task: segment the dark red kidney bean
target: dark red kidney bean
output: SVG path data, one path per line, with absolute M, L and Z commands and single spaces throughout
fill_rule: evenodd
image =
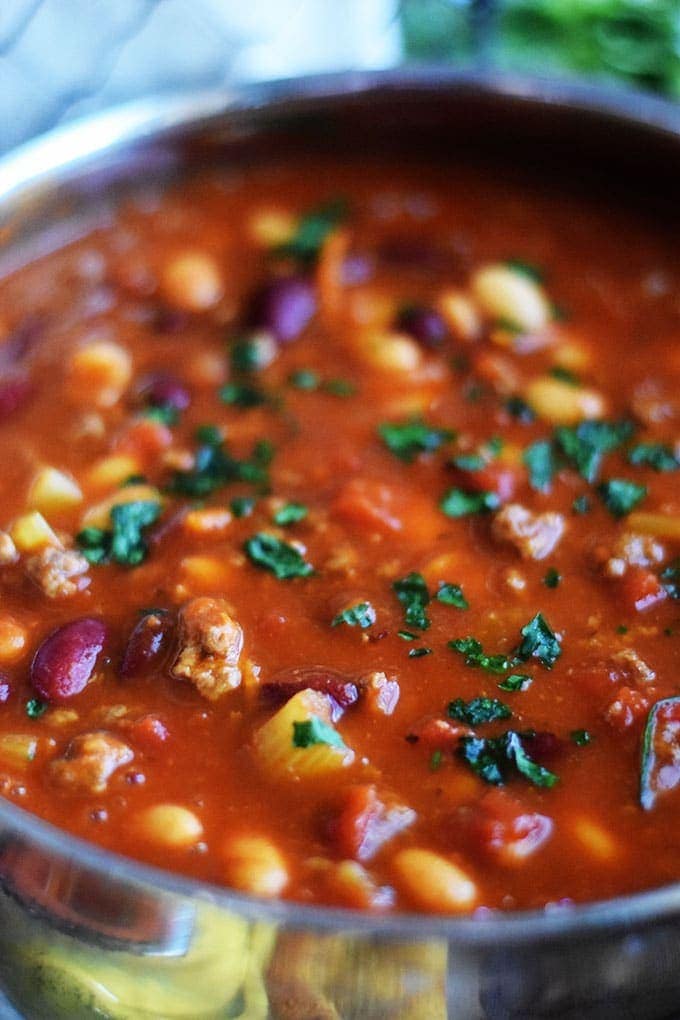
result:
M 410 335 L 423 346 L 429 349 L 440 348 L 449 336 L 449 330 L 442 316 L 436 311 L 430 308 L 417 306 L 405 308 L 398 316 L 396 325 L 398 329 Z
M 33 393 L 33 385 L 27 376 L 16 374 L 0 380 L 0 421 L 6 420 L 26 403 Z
M 119 670 L 120 678 L 127 679 L 147 675 L 161 668 L 166 654 L 168 652 L 173 628 L 173 621 L 169 613 L 158 613 L 150 612 L 141 618 L 130 634 Z
M 103 647 L 107 632 L 102 621 L 92 618 L 82 618 L 70 622 L 53 631 L 38 648 L 31 665 L 30 676 L 32 686 L 42 699 L 57 704 L 67 701 L 86 687 L 93 673 L 97 658 Z
M 297 338 L 315 313 L 317 304 L 313 282 L 306 276 L 289 276 L 273 280 L 261 287 L 253 296 L 248 318 L 248 325 L 255 329 L 262 329 L 272 334 L 276 341 L 282 344 L 288 343 Z
M 529 756 L 540 764 L 548 762 L 558 756 L 565 746 L 565 742 L 552 732 L 544 731 L 540 731 L 530 735 L 522 735 L 521 738 L 522 745 Z
M 268 704 L 278 706 L 284 704 L 299 691 L 310 688 L 328 695 L 331 701 L 331 714 L 334 721 L 340 717 L 345 709 L 355 703 L 359 699 L 360 688 L 358 683 L 350 679 L 347 675 L 333 669 L 320 667 L 304 667 L 282 670 L 260 686 L 261 697 Z
M 145 403 L 159 407 L 169 407 L 178 412 L 186 410 L 191 402 L 191 396 L 188 389 L 181 380 L 169 373 L 159 371 L 145 376 L 140 389 L 140 396 Z

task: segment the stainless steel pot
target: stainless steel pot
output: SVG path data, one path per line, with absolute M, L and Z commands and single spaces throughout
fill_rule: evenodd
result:
M 0 800 L 0 985 L 25 1016 L 37 1018 L 227 1018 L 297 1020 L 429 1020 L 487 1018 L 653 1018 L 680 1014 L 680 886 L 592 905 L 462 919 L 401 915 L 384 917 L 284 903 L 264 903 L 132 862 L 76 840 Z M 1 269 L 61 242 L 124 191 L 152 179 L 165 180 L 217 161 L 226 164 L 314 150 L 359 154 L 375 149 L 394 158 L 491 159 L 500 173 L 530 174 L 557 187 L 597 188 L 608 200 L 641 203 L 668 225 L 680 208 L 680 109 L 651 98 L 596 92 L 584 86 L 431 71 L 346 75 L 270 84 L 229 94 L 190 96 L 139 103 L 74 125 L 28 145 L 0 163 Z

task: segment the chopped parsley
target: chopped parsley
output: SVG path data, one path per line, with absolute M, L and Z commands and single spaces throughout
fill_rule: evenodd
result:
M 559 641 L 550 626 L 541 613 L 537 613 L 520 631 L 523 639 L 518 648 L 516 654 L 520 661 L 526 661 L 531 658 L 537 658 L 546 668 L 550 669 L 561 655 L 561 647 Z
M 503 785 L 511 773 L 516 773 L 527 779 L 536 786 L 550 788 L 558 781 L 558 777 L 533 760 L 526 751 L 521 739 L 531 735 L 510 730 L 495 738 L 482 738 L 475 736 L 462 737 L 459 744 L 459 754 L 477 776 L 484 781 L 494 785 Z
M 229 506 L 232 513 L 235 518 L 243 518 L 251 515 L 253 511 L 256 501 L 253 497 L 242 496 L 231 499 Z
M 348 216 L 348 204 L 344 198 L 334 198 L 312 209 L 300 217 L 295 233 L 292 238 L 274 249 L 274 254 L 281 256 L 294 258 L 305 265 L 310 265 L 315 262 L 326 239 Z
M 30 719 L 38 719 L 47 711 L 48 703 L 36 698 L 33 698 L 26 702 L 25 708 L 26 714 Z
M 432 649 L 428 647 L 420 647 L 416 648 L 409 649 L 408 656 L 410 658 L 418 658 L 426 656 L 432 653 Z
M 553 589 L 558 587 L 562 579 L 561 574 L 553 567 L 549 567 L 543 579 L 543 583 L 547 588 Z
M 206 432 L 211 426 L 201 428 L 200 444 L 195 454 L 193 467 L 186 471 L 175 471 L 169 486 L 171 492 L 199 499 L 230 483 L 238 481 L 246 482 L 266 488 L 268 481 L 268 473 L 267 468 L 273 456 L 273 447 L 266 441 L 262 440 L 256 443 L 250 461 L 240 461 L 231 456 L 223 444 L 219 432 Z
M 346 746 L 340 735 L 333 727 L 317 716 L 313 716 L 303 721 L 294 721 L 292 741 L 294 747 L 303 749 L 318 745 L 324 745 L 342 748 Z
M 598 420 L 585 420 L 575 427 L 560 426 L 555 431 L 556 444 L 569 462 L 585 480 L 591 483 L 596 480 L 603 456 L 619 447 L 631 437 L 634 426 L 628 421 L 610 422 Z
M 273 573 L 277 579 L 289 579 L 299 577 L 307 577 L 314 573 L 314 569 L 293 546 L 265 532 L 259 532 L 249 538 L 245 543 L 244 547 L 247 554 L 254 564 Z
M 592 742 L 593 738 L 589 731 L 582 729 L 572 730 L 570 734 L 570 738 L 575 745 L 581 747 L 586 746 Z
M 436 600 L 459 609 L 465 609 L 469 608 L 469 604 L 460 586 L 452 583 L 441 582 L 437 591 L 434 596 Z
M 384 423 L 378 426 L 378 432 L 381 438 L 390 451 L 400 459 L 408 463 L 412 462 L 419 453 L 435 451 L 453 438 L 453 434 L 450 430 L 430 427 L 420 418 L 416 417 L 401 423 Z
M 260 370 L 269 362 L 270 355 L 263 349 L 263 345 L 254 338 L 237 338 L 232 342 L 230 350 L 230 360 L 232 368 L 238 373 L 248 373 Z
M 514 395 L 509 397 L 505 400 L 504 407 L 509 414 L 523 424 L 529 424 L 535 421 L 536 416 L 534 411 L 526 401 L 518 396 Z
M 448 641 L 448 647 L 464 656 L 465 664 L 469 666 L 479 668 L 494 674 L 501 674 L 506 672 L 513 666 L 513 660 L 502 654 L 489 655 L 484 652 L 481 643 L 473 637 L 469 636 Z
M 501 501 L 497 494 L 491 491 L 475 492 L 467 492 L 457 487 L 448 491 L 441 500 L 439 506 L 443 513 L 452 518 L 458 518 L 474 514 L 492 511 L 499 508 Z
M 664 588 L 670 597 L 677 600 L 680 599 L 680 558 L 677 558 L 665 567 L 660 574 L 660 579 Z
M 112 561 L 125 566 L 136 566 L 143 562 L 146 557 L 148 550 L 143 531 L 159 518 L 162 509 L 159 501 L 143 500 L 116 505 L 110 512 L 111 529 L 91 527 L 85 528 L 76 536 L 76 540 L 87 560 L 93 564 L 100 564 Z
M 217 446 L 221 444 L 223 440 L 223 435 L 221 430 L 218 426 L 211 424 L 204 424 L 196 428 L 195 435 L 196 441 L 200 444 L 204 444 L 213 446 Z
M 222 386 L 219 390 L 219 398 L 223 403 L 236 406 L 243 408 L 250 408 L 264 404 L 268 402 L 268 398 L 260 389 L 249 383 L 231 381 Z
M 170 404 L 153 404 L 144 409 L 143 414 L 146 419 L 168 426 L 172 426 L 178 423 L 180 415 L 178 409 Z
M 567 384 L 573 387 L 580 387 L 580 381 L 577 375 L 563 366 L 555 365 L 550 370 L 550 375 L 554 378 Z
M 352 381 L 339 378 L 327 380 L 323 383 L 323 387 L 326 392 L 330 394 L 341 398 L 354 396 L 357 392 L 357 387 Z
M 473 727 L 486 723 L 510 718 L 512 714 L 511 709 L 503 702 L 498 699 L 480 696 L 466 703 L 461 697 L 449 703 L 447 710 L 448 717 Z
M 531 685 L 532 679 L 529 675 L 515 673 L 509 675 L 503 680 L 498 683 L 498 688 L 507 692 L 516 692 L 525 690 Z
M 550 440 L 538 440 L 524 450 L 522 459 L 529 472 L 529 481 L 532 488 L 538 491 L 545 492 L 549 491 L 554 477 L 559 467 L 553 445 Z
M 589 512 L 591 508 L 591 504 L 589 499 L 584 493 L 574 499 L 572 505 L 572 511 L 578 515 L 583 515 Z
M 437 771 L 441 766 L 443 759 L 443 754 L 441 750 L 437 749 L 432 753 L 429 764 L 430 771 Z
M 403 630 L 398 630 L 397 635 L 403 640 L 409 641 L 416 640 L 419 636 L 409 631 Z
M 505 265 L 516 272 L 539 284 L 544 282 L 545 274 L 540 268 L 533 264 L 518 258 L 510 258 L 505 261 Z
M 426 613 L 426 608 L 430 600 L 428 589 L 424 579 L 421 574 L 413 572 L 403 578 L 393 582 L 392 587 L 396 594 L 399 601 L 404 608 L 405 624 L 423 630 L 429 629 L 430 621 Z
M 308 508 L 303 504 L 295 502 L 289 502 L 276 511 L 273 516 L 274 523 L 279 526 L 288 526 L 294 523 L 301 521 L 307 517 L 308 513 Z
M 680 468 L 680 462 L 670 447 L 664 444 L 648 444 L 642 443 L 632 448 L 628 453 L 628 461 L 634 465 L 648 466 L 659 472 L 668 472 Z
M 358 627 L 365 630 L 376 622 L 376 612 L 372 605 L 368 602 L 360 602 L 343 610 L 334 617 L 330 626 L 335 627 L 341 624 L 345 624 L 352 627 Z
M 602 483 L 598 487 L 598 492 L 608 510 L 616 517 L 624 517 L 647 496 L 647 487 L 626 479 L 611 479 Z
M 295 388 L 305 391 L 312 391 L 318 388 L 320 384 L 320 379 L 318 375 L 315 371 L 307 369 L 300 369 L 291 373 L 288 379 L 289 384 Z

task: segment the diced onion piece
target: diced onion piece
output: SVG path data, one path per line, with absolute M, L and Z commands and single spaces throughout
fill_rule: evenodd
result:
M 31 485 L 28 496 L 28 504 L 33 508 L 46 513 L 67 509 L 82 503 L 83 495 L 78 483 L 68 474 L 54 467 L 46 466 L 38 471 Z
M 84 528 L 88 527 L 107 528 L 111 526 L 111 512 L 114 507 L 129 503 L 146 501 L 160 503 L 164 502 L 162 495 L 158 489 L 150 485 L 144 483 L 126 486 L 118 490 L 105 499 L 91 507 L 84 514 L 80 525 Z
M 526 275 L 505 264 L 500 263 L 483 266 L 474 273 L 471 282 L 473 295 L 485 315 L 491 320 L 507 322 L 520 331 L 528 332 L 540 330 L 548 324 L 551 318 L 551 307 L 541 286 Z
M 164 296 L 172 305 L 191 312 L 202 312 L 211 309 L 220 301 L 224 291 L 224 282 L 220 268 L 214 259 L 206 253 L 198 251 L 188 251 L 174 257 L 165 267 L 162 274 L 161 287 Z
M 478 889 L 473 879 L 454 862 L 433 851 L 417 848 L 410 848 L 398 851 L 393 858 L 392 865 L 397 887 L 407 899 L 420 909 L 436 913 L 450 913 L 467 912 L 475 906 L 478 898 Z
M 32 553 L 48 546 L 63 547 L 61 542 L 42 514 L 37 511 L 33 511 L 17 518 L 12 524 L 9 530 L 10 535 L 17 549 L 22 553 Z
M 281 776 L 306 777 L 319 776 L 336 771 L 351 764 L 354 759 L 354 753 L 349 747 L 320 743 L 305 747 L 296 747 L 293 742 L 294 724 L 311 720 L 315 716 L 330 726 L 331 716 L 329 700 L 325 695 L 311 689 L 304 689 L 296 694 L 257 731 L 254 738 L 254 749 L 259 762 L 269 772 Z
M 222 848 L 223 874 L 230 886 L 253 895 L 268 898 L 279 896 L 288 884 L 289 876 L 286 864 L 279 850 L 269 839 L 255 835 L 228 836 Z
M 116 404 L 129 384 L 132 374 L 132 359 L 127 350 L 119 344 L 111 341 L 103 340 L 92 342 L 76 350 L 71 358 L 70 371 L 71 392 L 80 402 L 94 404 L 99 407 L 110 407 Z
M 11 733 L 0 736 L 0 761 L 9 766 L 24 769 L 35 757 L 38 744 L 37 738 L 29 735 Z
M 136 816 L 135 828 L 140 836 L 161 846 L 176 849 L 187 848 L 196 844 L 203 834 L 203 827 L 197 816 L 190 810 L 182 806 L 170 803 L 161 803 L 145 809 Z
M 584 419 L 599 419 L 605 415 L 607 408 L 604 396 L 595 390 L 574 386 L 565 381 L 547 376 L 541 376 L 529 381 L 523 394 L 527 402 L 539 417 L 554 424 L 574 425 Z
M 633 512 L 627 518 L 627 528 L 632 532 L 672 540 L 680 540 L 680 515 L 651 512 Z
M 197 536 L 218 536 L 224 533 L 232 521 L 232 515 L 226 508 L 211 507 L 189 511 L 183 521 L 183 528 L 190 533 Z

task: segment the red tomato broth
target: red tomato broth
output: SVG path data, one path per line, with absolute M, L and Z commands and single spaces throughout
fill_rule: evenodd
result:
M 271 524 L 276 507 L 261 496 L 250 516 L 232 519 L 222 532 L 191 533 L 173 514 L 192 499 L 167 494 L 156 541 L 140 566 L 91 565 L 87 590 L 50 599 L 19 564 L 2 568 L 3 613 L 27 631 L 22 654 L 0 664 L 12 692 L 0 709 L 0 733 L 29 734 L 38 741 L 35 757 L 22 768 L 1 760 L 2 794 L 59 826 L 114 850 L 191 875 L 229 884 L 223 845 L 232 833 L 268 837 L 287 863 L 287 899 L 354 904 L 333 888 L 332 868 L 339 859 L 325 824 L 336 792 L 366 782 L 417 813 L 416 821 L 389 839 L 363 867 L 377 888 L 392 887 L 391 902 L 400 909 L 423 906 L 394 879 L 393 855 L 406 847 L 431 849 L 469 874 L 478 891 L 474 907 L 525 908 L 567 899 L 583 901 L 651 887 L 678 877 L 679 834 L 672 790 L 648 813 L 638 803 L 639 747 L 645 713 L 625 726 L 606 716 L 622 687 L 634 688 L 650 702 L 678 694 L 678 607 L 669 596 L 639 613 L 617 577 L 606 576 L 597 548 L 609 550 L 626 527 L 572 468 L 561 468 L 547 493 L 532 490 L 519 453 L 507 460 L 516 482 L 511 504 L 563 514 L 567 529 L 549 557 L 528 560 L 491 532 L 495 511 L 451 519 L 437 505 L 448 489 L 475 489 L 474 474 L 447 467 L 447 460 L 501 435 L 506 453 L 552 435 L 554 423 L 540 419 L 524 425 L 505 410 L 505 397 L 475 373 L 476 359 L 489 352 L 503 357 L 521 381 L 549 373 L 564 342 L 586 345 L 588 365 L 575 373 L 583 385 L 606 397 L 606 420 L 635 419 L 630 405 L 645 380 L 668 387 L 660 422 L 640 423 L 627 447 L 642 442 L 676 444 L 680 275 L 672 239 L 634 213 L 502 182 L 472 171 L 322 165 L 299 168 L 262 168 L 237 178 L 192 181 L 144 203 L 127 202 L 112 221 L 74 244 L 24 268 L 0 284 L 0 318 L 10 339 L 27 315 L 37 315 L 41 336 L 26 355 L 36 393 L 0 424 L 2 522 L 7 527 L 24 512 L 38 465 L 53 465 L 78 480 L 83 502 L 45 515 L 68 545 L 81 529 L 83 513 L 119 488 L 87 484 L 94 463 L 136 446 L 126 435 L 139 417 L 144 376 L 163 370 L 185 383 L 192 400 L 171 430 L 170 452 L 195 450 L 194 430 L 208 422 L 223 429 L 232 455 L 246 460 L 258 438 L 272 442 L 271 495 L 307 506 L 307 518 L 284 527 Z M 372 710 L 365 691 L 334 725 L 356 760 L 328 777 L 277 775 L 259 763 L 253 736 L 277 711 L 258 696 L 256 679 L 211 700 L 170 672 L 178 644 L 149 676 L 120 679 L 117 674 L 126 642 L 144 606 L 175 611 L 200 595 L 225 599 L 243 633 L 244 651 L 266 682 L 283 669 L 323 665 L 357 679 L 379 670 L 399 682 L 400 700 L 391 715 Z M 265 208 L 298 217 L 334 195 L 348 196 L 350 249 L 371 257 L 370 278 L 343 287 L 339 308 L 317 314 L 294 341 L 278 345 L 271 364 L 242 378 L 286 402 L 247 408 L 226 405 L 217 397 L 220 383 L 242 379 L 229 365 L 228 345 L 248 332 L 244 317 L 252 292 L 273 274 L 271 254 L 252 238 L 253 215 Z M 549 324 L 562 341 L 523 355 L 495 342 L 487 319 L 477 340 L 452 336 L 441 350 L 423 351 L 417 370 L 386 371 L 362 356 L 362 318 L 373 315 L 375 333 L 391 335 L 398 309 L 409 302 L 432 307 L 446 289 L 466 292 L 475 268 L 513 258 L 541 267 L 549 300 L 568 311 L 568 320 Z M 544 765 L 560 777 L 552 788 L 539 788 L 514 772 L 504 787 L 524 809 L 552 819 L 552 835 L 519 865 L 500 864 L 480 847 L 467 820 L 490 787 L 448 750 L 434 763 L 431 751 L 406 739 L 423 716 L 445 717 L 450 700 L 497 697 L 512 709 L 512 718 L 475 727 L 481 737 L 530 729 L 557 735 L 560 749 Z M 55 716 L 56 705 L 34 720 L 26 717 L 31 658 L 53 628 L 84 616 L 105 619 L 109 637 L 90 684 L 66 705 L 78 718 Z M 78 735 L 102 729 L 129 744 L 135 759 L 113 772 L 100 793 L 56 785 L 51 767 Z M 550 671 L 533 659 L 496 675 L 468 665 L 446 642 L 473 635 L 488 653 L 512 653 L 521 629 L 539 611 L 560 638 L 562 654 Z M 133 369 L 117 400 L 105 408 L 72 382 L 73 353 L 93 339 L 110 340 L 130 354 Z M 187 251 L 208 255 L 220 271 L 223 293 L 205 312 L 186 311 L 164 295 L 161 279 L 168 262 Z M 629 464 L 621 447 L 605 454 L 598 480 L 624 477 L 649 489 L 638 509 L 678 516 L 677 474 Z M 243 543 L 262 530 L 302 544 L 316 575 L 284 581 L 248 562 Z M 459 438 L 407 462 L 393 455 L 376 433 L 383 422 L 403 422 L 412 413 Z M 139 833 L 142 810 L 160 803 L 181 805 L 197 817 L 203 832 L 187 846 L 170 847 Z M 409 626 L 391 584 L 415 570 L 427 579 L 429 629 Z M 164 490 L 173 472 L 162 451 L 143 441 L 138 472 Z M 287 380 L 300 369 L 356 386 L 350 396 L 295 388 Z M 373 607 L 377 621 L 367 629 L 330 624 L 343 608 L 365 602 Z M 227 508 L 234 496 L 253 495 L 253 486 L 239 481 L 215 489 L 205 505 Z M 657 677 L 644 683 L 610 657 L 631 648 Z M 460 611 L 433 598 L 440 580 L 461 585 L 470 607 Z M 159 718 L 169 735 L 155 745 L 133 733 L 149 714 Z M 498 681 L 513 671 L 532 675 L 531 687 L 513 694 L 498 689 Z M 384 255 L 390 246 L 425 246 L 415 264 Z M 574 828 L 584 818 L 605 831 L 598 849 Z M 650 569 L 656 575 L 678 555 L 677 541 L 659 538 L 664 557 Z M 201 578 L 187 567 L 187 557 L 208 557 L 215 569 Z M 203 356 L 224 375 L 197 382 Z M 571 503 L 586 493 L 589 512 L 575 515 Z M 582 748 L 569 735 L 579 729 L 593 736 Z M 544 583 L 549 567 L 562 577 L 556 588 Z M 410 659 L 409 650 L 423 647 L 432 653 Z M 449 556 L 447 568 L 431 567 L 439 556 Z

